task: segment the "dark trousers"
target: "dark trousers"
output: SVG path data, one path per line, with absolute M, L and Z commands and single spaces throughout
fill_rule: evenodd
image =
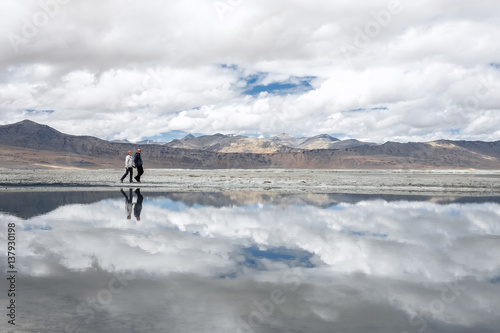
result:
M 145 172 L 144 171 L 142 166 L 137 166 L 137 176 L 134 178 L 138 181 L 140 181 L 140 179 L 141 175 Z
M 121 178 L 122 182 L 123 180 L 127 175 L 128 174 L 130 174 L 129 178 L 130 182 L 132 182 L 133 172 L 133 168 L 128 168 L 127 167 L 126 172 Z

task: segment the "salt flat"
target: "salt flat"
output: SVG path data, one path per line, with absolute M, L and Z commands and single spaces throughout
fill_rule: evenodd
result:
M 235 169 L 225 170 L 146 169 L 141 183 L 120 183 L 119 179 L 123 173 L 122 169 L 89 170 L 41 169 L 23 170 L 11 169 L 1 169 L 0 184 L 0 191 L 95 190 L 106 190 L 132 186 L 146 189 L 150 191 L 201 191 L 205 192 L 236 191 L 265 191 L 285 193 L 358 193 L 442 195 L 465 196 L 481 196 L 500 195 L 500 171 L 454 170 L 299 170 L 270 169 L 248 170 Z

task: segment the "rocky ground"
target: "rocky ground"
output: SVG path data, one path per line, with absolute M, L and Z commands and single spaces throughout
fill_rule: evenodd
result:
M 192 170 L 146 169 L 141 184 L 134 182 L 133 187 L 139 187 L 154 191 L 191 192 L 266 191 L 284 193 L 336 193 L 442 195 L 451 196 L 493 196 L 500 195 L 500 171 L 456 171 L 388 170 L 238 170 Z M 119 179 L 123 173 L 122 169 L 91 170 L 57 169 L 33 169 L 29 170 L 0 169 L 0 191 L 111 190 L 131 186 L 129 182 L 120 183 Z

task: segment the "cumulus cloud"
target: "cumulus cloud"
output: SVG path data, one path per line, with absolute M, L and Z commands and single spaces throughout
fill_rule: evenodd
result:
M 489 0 L 458 4 L 449 0 L 411 2 L 394 0 L 322 2 L 282 1 L 217 1 L 195 0 L 173 3 L 156 0 L 146 4 L 111 0 L 89 3 L 79 1 L 41 0 L 42 1 L 7 2 L 0 4 L 0 48 L 0 122 L 4 124 L 28 118 L 53 126 L 59 130 L 73 134 L 89 134 L 104 138 L 137 140 L 175 131 L 211 134 L 215 132 L 264 135 L 286 132 L 292 135 L 310 135 L 324 133 L 342 133 L 347 137 L 376 141 L 423 141 L 441 138 L 462 139 L 499 140 L 500 77 L 497 40 L 500 35 L 498 20 L 499 4 Z M 260 93 L 249 93 L 256 84 L 260 84 Z

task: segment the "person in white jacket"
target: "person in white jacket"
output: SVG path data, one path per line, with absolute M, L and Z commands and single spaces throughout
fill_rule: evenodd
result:
M 125 165 L 126 171 L 124 175 L 120 178 L 120 181 L 123 182 L 123 179 L 128 175 L 126 174 L 130 174 L 129 179 L 130 183 L 132 183 L 133 169 L 133 161 L 132 152 L 128 150 L 128 154 L 125 159 Z

